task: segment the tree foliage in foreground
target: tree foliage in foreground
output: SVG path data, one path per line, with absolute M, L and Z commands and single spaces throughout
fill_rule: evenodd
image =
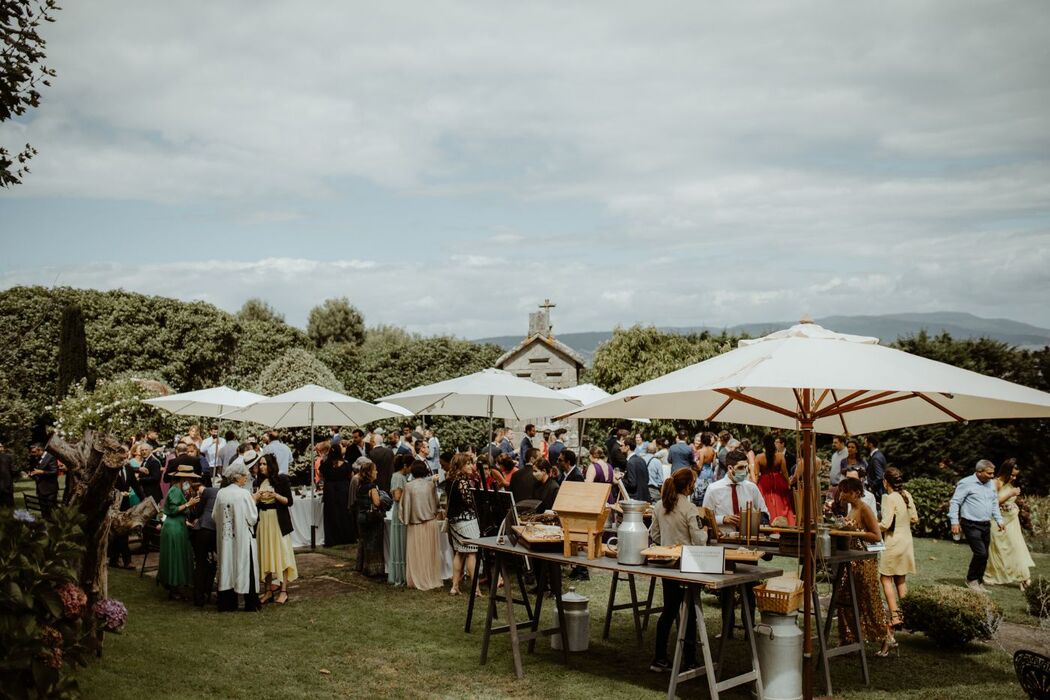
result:
M 39 31 L 43 23 L 53 22 L 55 13 L 61 9 L 55 0 L 4 0 L 0 5 L 0 88 L 0 123 L 25 114 L 28 110 L 39 106 L 41 95 L 39 90 L 40 86 L 50 86 L 50 78 L 55 76 L 55 71 L 46 65 L 45 42 Z M 11 153 L 5 146 L 0 146 L 0 187 L 9 187 L 21 183 L 23 175 L 29 172 L 28 162 L 37 152 L 28 142 L 18 153 Z

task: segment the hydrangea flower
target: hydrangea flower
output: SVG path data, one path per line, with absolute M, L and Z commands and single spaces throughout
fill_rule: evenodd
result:
M 21 522 L 29 524 L 36 522 L 36 519 L 31 512 L 24 508 L 22 509 L 18 509 L 14 511 L 13 515 L 15 519 Z
M 99 600 L 95 605 L 93 609 L 96 616 L 102 623 L 105 629 L 110 632 L 118 632 L 125 626 L 127 619 L 127 610 L 123 603 L 118 600 L 108 598 Z
M 67 583 L 56 590 L 62 603 L 64 617 L 71 620 L 80 617 L 87 602 L 87 597 L 83 590 L 73 583 Z

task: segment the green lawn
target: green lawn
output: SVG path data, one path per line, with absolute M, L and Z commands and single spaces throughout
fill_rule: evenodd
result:
M 658 698 L 665 694 L 667 676 L 647 672 L 655 630 L 650 626 L 644 650 L 636 646 L 628 612 L 617 613 L 610 641 L 600 641 L 602 616 L 609 586 L 609 576 L 598 574 L 577 589 L 591 598 L 591 649 L 572 656 L 567 668 L 545 642 L 538 644 L 535 656 L 525 658 L 525 679 L 515 680 L 506 634 L 493 639 L 488 666 L 478 666 L 483 606 L 472 634 L 463 633 L 466 599 L 441 592 L 424 593 L 373 583 L 353 574 L 347 564 L 351 549 L 332 556 L 300 555 L 303 574 L 288 606 L 269 605 L 259 614 L 220 614 L 169 600 L 150 578 L 139 579 L 137 572 L 112 571 L 111 594 L 127 603 L 131 615 L 125 634 L 107 637 L 104 658 L 79 673 L 86 698 L 139 698 L 145 693 L 168 698 L 215 697 L 243 698 L 370 697 Z M 852 698 L 951 698 L 955 700 L 1019 697 L 1009 654 L 999 644 L 975 645 L 961 653 L 944 652 L 920 635 L 900 633 L 900 658 L 869 658 L 872 674 L 871 688 L 862 687 L 854 661 L 844 657 L 831 662 L 837 694 Z M 949 542 L 917 541 L 916 552 L 920 570 L 913 583 L 961 583 L 968 555 L 966 548 Z M 1023 613 L 1021 593 L 1015 588 L 994 591 L 1012 620 L 1031 625 L 1036 621 Z M 701 679 L 680 686 L 681 697 L 707 696 Z M 745 651 L 741 642 L 730 648 L 730 665 L 741 666 Z M 707 619 L 717 629 L 717 606 L 706 597 Z M 1050 576 L 1050 555 L 1037 555 L 1040 573 Z M 750 697 L 739 689 L 725 697 Z M 779 566 L 792 566 L 789 560 L 777 560 Z

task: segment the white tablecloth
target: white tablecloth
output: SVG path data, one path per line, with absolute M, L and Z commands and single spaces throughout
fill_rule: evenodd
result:
M 323 509 L 321 495 L 311 497 L 295 497 L 292 506 L 289 511 L 294 529 L 291 535 L 293 547 L 308 547 L 311 543 L 311 526 L 316 527 L 315 541 L 317 546 L 321 546 L 324 542 Z
M 440 538 L 441 566 L 441 576 L 444 581 L 452 578 L 452 567 L 454 551 L 446 533 L 445 528 L 447 525 L 447 521 L 441 521 L 442 526 Z M 386 512 L 386 517 L 384 523 L 383 545 L 384 549 L 384 562 L 389 561 L 389 553 L 390 531 L 391 519 L 393 511 Z

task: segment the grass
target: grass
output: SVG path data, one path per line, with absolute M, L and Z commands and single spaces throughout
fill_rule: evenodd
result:
M 149 579 L 127 571 L 111 571 L 111 594 L 127 603 L 131 615 L 125 634 L 107 636 L 104 657 L 79 673 L 85 698 L 140 698 L 145 682 L 151 693 L 162 697 L 297 698 L 375 697 L 656 698 L 665 695 L 667 676 L 648 673 L 655 625 L 648 630 L 645 649 L 637 648 L 628 612 L 616 613 L 610 640 L 599 639 L 610 577 L 601 573 L 576 588 L 591 599 L 591 650 L 571 656 L 569 667 L 563 666 L 545 641 L 537 644 L 536 655 L 524 657 L 525 678 L 519 682 L 514 676 L 506 634 L 494 638 L 487 666 L 478 665 L 484 606 L 479 609 L 473 633 L 463 633 L 466 598 L 394 588 L 365 580 L 349 570 L 351 550 L 326 550 L 336 556 L 300 555 L 303 577 L 288 606 L 269 605 L 259 614 L 221 614 L 166 600 L 166 594 Z M 961 652 L 944 652 L 923 636 L 901 633 L 900 658 L 878 659 L 869 654 L 872 683 L 863 688 L 856 663 L 848 657 L 831 661 L 836 693 L 851 698 L 977 699 L 1010 698 L 1019 696 L 1009 654 L 996 644 L 974 645 Z M 912 583 L 961 583 L 968 558 L 967 548 L 946 541 L 918 540 L 916 550 L 920 571 Z M 992 592 L 1014 622 L 1033 624 L 1035 620 L 1023 613 L 1021 593 L 1015 587 Z M 738 641 L 728 652 L 730 668 L 743 666 L 746 651 Z M 703 680 L 681 685 L 681 696 L 707 696 Z M 710 629 L 717 631 L 717 604 L 709 596 L 704 603 Z M 1036 555 L 1040 573 L 1050 575 L 1050 555 Z M 724 697 L 746 698 L 749 692 L 739 689 Z M 545 607 L 545 621 L 552 620 L 552 610 Z M 792 562 L 780 559 L 776 565 L 790 567 Z

